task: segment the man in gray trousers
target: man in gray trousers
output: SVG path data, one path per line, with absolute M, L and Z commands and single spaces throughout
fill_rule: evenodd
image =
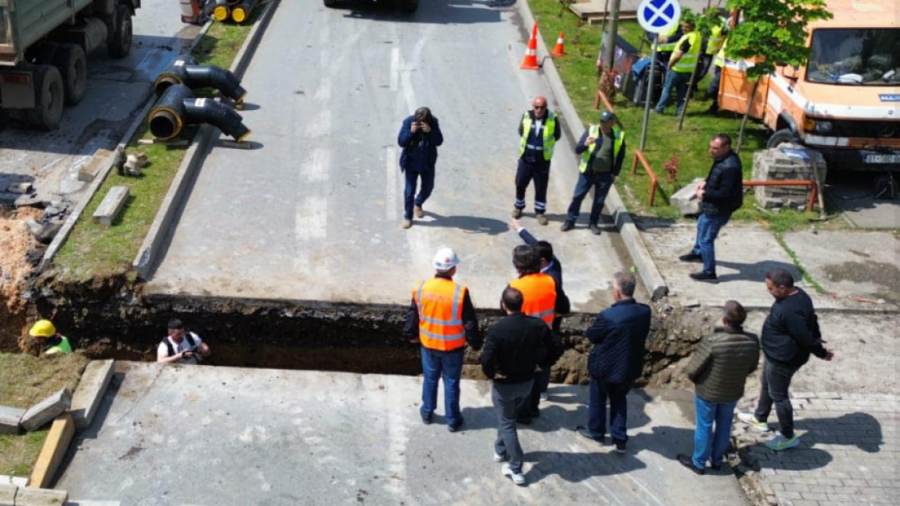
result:
M 521 312 L 524 300 L 521 290 L 507 286 L 502 295 L 501 308 L 508 315 L 490 328 L 481 356 L 482 369 L 487 377 L 493 380 L 492 399 L 498 420 L 498 434 L 494 446 L 494 462 L 506 462 L 502 469 L 503 476 L 509 476 L 516 485 L 525 486 L 526 480 L 523 471 L 524 455 L 517 436 L 517 412 L 529 398 L 539 364 L 543 362 L 552 344 L 552 335 L 549 327 L 539 318 L 528 316 Z

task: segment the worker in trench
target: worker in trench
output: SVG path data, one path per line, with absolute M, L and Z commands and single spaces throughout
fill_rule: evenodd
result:
M 43 319 L 36 322 L 29 331 L 29 336 L 31 336 L 40 347 L 42 356 L 47 356 L 72 353 L 72 348 L 69 340 L 58 332 L 54 324 L 49 320 Z

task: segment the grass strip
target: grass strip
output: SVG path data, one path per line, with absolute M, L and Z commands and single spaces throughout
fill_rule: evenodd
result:
M 797 268 L 800 272 L 804 280 L 812 286 L 819 295 L 825 295 L 828 293 L 809 273 L 803 266 L 798 256 L 786 243 L 784 239 L 784 232 L 774 232 L 774 236 L 776 240 L 790 257 Z

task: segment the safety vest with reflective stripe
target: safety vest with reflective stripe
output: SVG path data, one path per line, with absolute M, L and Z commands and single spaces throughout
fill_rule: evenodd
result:
M 707 41 L 706 54 L 709 55 L 716 55 L 724 42 L 725 37 L 722 35 L 727 21 L 725 18 L 719 17 L 719 23 L 711 28 L 709 37 Z
M 700 48 L 701 34 L 697 31 L 693 31 L 683 36 L 677 43 L 678 48 L 686 41 L 690 44 L 690 49 L 685 53 L 681 57 L 673 66 L 673 70 L 680 73 L 692 73 L 698 58 Z
M 720 67 L 724 67 L 726 58 L 725 53 L 728 42 L 728 38 L 726 37 L 721 48 L 716 55 L 714 61 L 715 66 Z
M 53 342 L 56 340 L 51 340 L 49 345 L 44 351 L 44 355 L 67 354 L 73 351 L 70 344 L 68 340 L 65 336 L 58 335 L 59 342 Z
M 556 289 L 555 282 L 551 276 L 543 273 L 534 273 L 525 275 L 510 283 L 511 287 L 518 289 L 523 295 L 524 301 L 522 312 L 527 315 L 540 318 L 551 328 L 555 317 Z
M 413 293 L 413 297 L 418 309 L 420 342 L 425 348 L 443 351 L 449 351 L 461 348 L 466 345 L 465 329 L 462 317 L 463 313 L 463 302 L 467 292 L 467 288 L 450 280 L 436 277 L 420 283 Z
M 667 52 L 672 52 L 676 47 L 677 41 L 666 39 L 670 41 L 663 43 L 658 43 L 657 50 L 658 53 Z M 667 37 L 671 37 L 677 33 L 680 27 L 680 24 L 677 24 L 670 29 L 670 30 L 660 35 Z
M 581 173 L 585 173 L 593 153 L 600 147 L 601 143 L 596 141 L 591 147 L 583 152 L 581 161 L 579 166 L 579 170 Z M 613 128 L 613 136 L 615 140 L 613 147 L 612 159 L 614 164 L 621 149 L 622 144 L 624 140 L 624 132 L 619 129 Z M 591 124 L 589 127 L 588 137 L 593 137 L 596 139 L 600 139 L 601 135 L 600 126 Z
M 555 136 L 556 122 L 556 114 L 549 111 L 547 116 L 544 120 L 543 137 L 542 142 L 543 156 L 545 161 L 550 161 L 552 156 L 556 140 Z M 520 141 L 520 158 L 524 153 L 527 145 L 527 141 L 533 124 L 533 120 L 529 114 L 525 113 L 522 119 L 522 135 Z

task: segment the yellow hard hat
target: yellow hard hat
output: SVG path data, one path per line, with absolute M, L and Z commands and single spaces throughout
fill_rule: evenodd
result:
M 56 329 L 52 322 L 48 320 L 44 319 L 36 322 L 32 327 L 29 332 L 30 336 L 35 337 L 50 337 L 56 335 Z

